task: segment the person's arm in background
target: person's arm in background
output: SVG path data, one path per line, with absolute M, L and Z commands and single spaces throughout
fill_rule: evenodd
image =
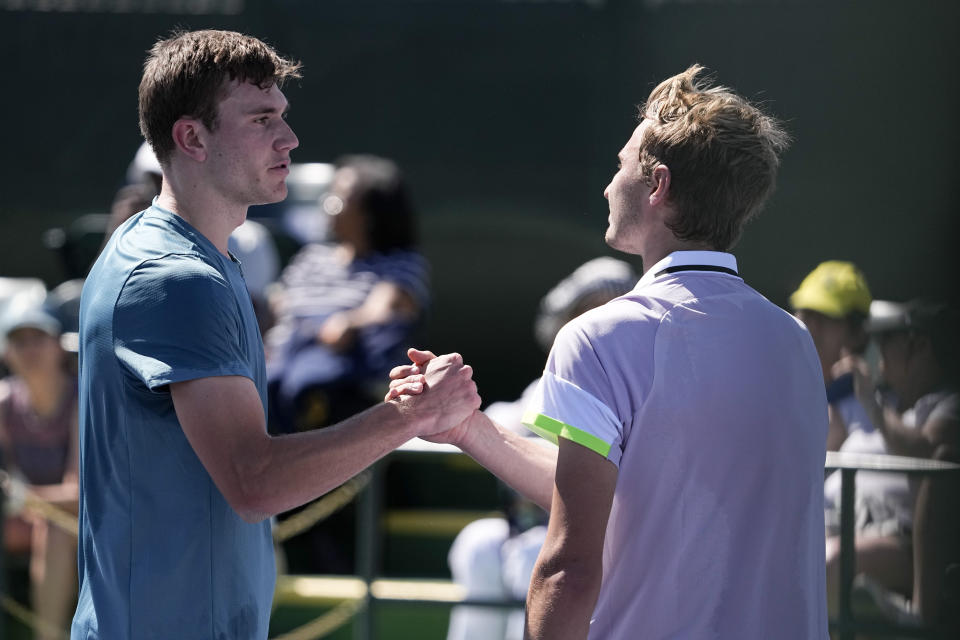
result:
M 345 350 L 352 344 L 358 330 L 367 327 L 385 324 L 399 319 L 412 320 L 420 314 L 420 305 L 410 293 L 396 283 L 389 281 L 382 281 L 374 286 L 361 306 L 355 309 L 332 314 L 324 323 L 318 332 L 318 340 L 336 350 Z
M 607 459 L 574 442 L 561 438 L 554 490 L 547 535 L 533 573 L 527 599 L 525 638 L 533 640 L 582 640 L 587 637 L 591 615 L 595 607 L 602 579 L 602 555 L 605 533 L 618 476 L 617 467 Z
M 79 446 L 78 407 L 75 402 L 71 415 L 70 436 L 64 474 L 60 483 L 53 485 L 32 485 L 31 490 L 36 496 L 63 509 L 76 513 L 78 508 L 79 490 Z
M 960 439 L 960 424 L 954 415 L 933 415 L 924 424 L 914 428 L 905 425 L 900 414 L 894 408 L 881 406 L 877 401 L 876 390 L 865 361 L 857 359 L 853 368 L 857 398 L 862 404 L 875 428 L 880 432 L 890 454 L 924 458 L 931 458 L 940 447 L 946 445 L 955 445 Z
M 206 377 L 170 385 L 177 416 L 188 440 L 220 491 L 238 514 L 247 521 L 254 522 L 302 504 L 336 487 L 412 437 L 430 435 L 463 421 L 480 405 L 471 371 L 456 354 L 439 357 L 426 367 L 427 392 L 415 397 L 407 397 L 377 406 L 326 429 L 276 437 L 266 433 L 263 408 L 255 386 L 249 378 L 238 376 Z
M 828 405 L 829 424 L 828 428 L 826 446 L 826 451 L 838 451 L 840 447 L 847 438 L 847 428 L 841 415 L 834 409 L 832 405 Z

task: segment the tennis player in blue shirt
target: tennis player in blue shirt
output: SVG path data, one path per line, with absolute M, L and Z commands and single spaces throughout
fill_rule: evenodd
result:
M 258 39 L 223 30 L 179 33 L 154 45 L 146 62 L 139 93 L 141 129 L 164 170 L 162 191 L 151 207 L 131 218 L 114 233 L 86 281 L 81 304 L 80 389 L 81 460 L 79 602 L 72 626 L 73 640 L 145 638 L 184 639 L 266 639 L 275 575 L 268 517 L 309 501 L 335 487 L 411 437 L 441 432 L 466 418 L 479 404 L 470 368 L 454 353 L 429 372 L 427 386 L 441 391 L 378 406 L 325 430 L 273 438 L 267 434 L 264 351 L 240 264 L 227 250 L 228 235 L 244 221 L 249 205 L 283 200 L 291 153 L 299 142 L 285 119 L 288 106 L 280 85 L 298 74 L 298 64 L 285 60 Z

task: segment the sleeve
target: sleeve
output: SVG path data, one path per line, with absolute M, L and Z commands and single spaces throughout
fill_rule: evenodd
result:
M 926 422 L 933 420 L 933 419 L 956 422 L 960 421 L 960 394 L 956 393 L 950 393 L 939 402 L 935 406 Z
M 405 251 L 393 255 L 382 275 L 383 280 L 394 283 L 411 295 L 421 308 L 427 307 L 429 303 L 429 266 L 427 261 L 420 253 Z
M 561 330 L 554 343 L 543 375 L 524 413 L 523 423 L 534 432 L 556 444 L 561 437 L 588 448 L 619 466 L 622 453 L 623 425 L 618 418 L 608 377 L 586 332 L 576 323 L 570 323 Z
M 229 282 L 212 266 L 195 257 L 183 256 L 169 256 L 146 262 L 133 271 L 122 289 L 116 307 L 113 325 L 115 353 L 121 364 L 132 376 L 154 391 L 172 383 L 207 377 L 237 375 L 253 378 L 253 373 L 240 341 L 241 330 L 238 303 Z

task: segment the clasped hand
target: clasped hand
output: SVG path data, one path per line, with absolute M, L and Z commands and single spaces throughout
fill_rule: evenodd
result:
M 472 367 L 463 363 L 462 357 L 456 353 L 437 356 L 429 351 L 409 349 L 407 354 L 413 364 L 396 366 L 390 373 L 390 388 L 385 397 L 385 402 L 394 402 L 407 406 L 420 417 L 424 418 L 424 424 L 418 435 L 433 442 L 456 443 L 461 439 L 464 424 L 479 407 L 481 402 L 475 383 L 472 379 Z

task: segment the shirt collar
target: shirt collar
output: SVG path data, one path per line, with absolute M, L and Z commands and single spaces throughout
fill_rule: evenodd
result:
M 736 258 L 730 253 L 711 251 L 676 251 L 662 259 L 646 271 L 638 283 L 638 287 L 644 286 L 654 281 L 663 270 L 673 267 L 698 266 L 720 267 L 738 272 Z

